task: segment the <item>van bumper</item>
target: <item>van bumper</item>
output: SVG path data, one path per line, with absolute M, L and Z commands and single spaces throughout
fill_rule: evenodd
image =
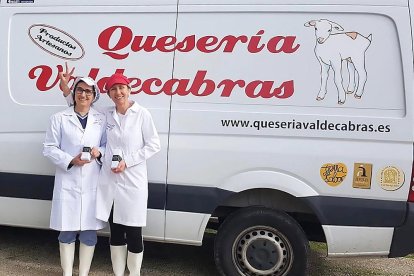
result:
M 392 240 L 389 257 L 400 257 L 405 256 L 409 254 L 414 253 L 414 203 L 407 203 L 408 207 L 407 210 L 407 214 L 405 222 L 402 226 L 395 228 Z

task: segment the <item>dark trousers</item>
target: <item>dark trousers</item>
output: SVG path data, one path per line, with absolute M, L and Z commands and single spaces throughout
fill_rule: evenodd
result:
M 113 222 L 113 210 L 112 210 L 109 218 L 110 232 L 110 245 L 117 246 L 123 245 L 127 244 L 127 250 L 133 253 L 139 253 L 143 252 L 142 227 L 136 227 L 119 224 Z

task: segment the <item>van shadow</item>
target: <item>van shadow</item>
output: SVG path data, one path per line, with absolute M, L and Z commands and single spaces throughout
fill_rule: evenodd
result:
M 61 275 L 59 255 L 59 248 L 57 239 L 58 233 L 57 231 L 0 226 L 0 263 L 5 264 L 5 267 L 9 267 L 16 273 L 12 275 L 40 275 L 44 276 Z M 144 246 L 145 246 L 144 259 L 142 269 L 142 276 L 166 275 L 170 276 L 179 275 L 186 275 L 213 276 L 218 274 L 215 268 L 213 253 L 214 236 L 206 234 L 203 242 L 203 246 L 194 246 L 153 242 L 145 241 Z M 99 237 L 96 247 L 93 261 L 89 275 L 93 276 L 98 275 L 113 275 L 111 264 L 108 237 Z M 74 275 L 78 275 L 78 263 L 77 248 L 76 252 L 74 268 Z M 0 268 L 0 274 L 3 275 L 4 271 Z

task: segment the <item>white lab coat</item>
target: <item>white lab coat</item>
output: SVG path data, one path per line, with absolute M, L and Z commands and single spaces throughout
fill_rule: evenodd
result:
M 96 230 L 104 228 L 107 223 L 97 220 L 95 216 L 96 210 L 96 191 L 100 169 L 100 165 L 95 160 L 83 166 L 73 166 L 68 170 L 69 164 L 73 158 L 81 152 L 83 146 L 99 147 L 101 152 L 104 153 L 106 120 L 105 115 L 91 108 L 89 111 L 86 128 L 83 129 L 72 106 L 70 108 L 52 115 L 50 125 L 47 130 L 44 145 L 43 154 L 53 162 L 56 166 L 55 181 L 53 193 L 52 205 L 50 223 L 50 228 L 60 231 Z
M 108 220 L 113 205 L 113 219 L 114 223 L 130 226 L 142 227 L 146 225 L 148 190 L 147 167 L 146 160 L 152 156 L 160 150 L 160 140 L 149 111 L 138 104 L 135 101 L 132 106 L 128 109 L 121 124 L 120 119 L 116 111 L 115 107 L 111 107 L 106 110 L 107 127 L 106 128 L 107 144 L 100 176 L 97 194 L 97 218 L 104 221 Z M 112 152 L 115 149 L 121 150 L 123 158 L 126 164 L 126 168 L 124 172 L 116 174 L 111 171 Z

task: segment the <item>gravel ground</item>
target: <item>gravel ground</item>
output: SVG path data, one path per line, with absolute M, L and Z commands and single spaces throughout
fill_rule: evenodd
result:
M 393 259 L 385 258 L 328 258 L 324 257 L 326 254 L 325 250 L 321 250 L 318 244 L 313 244 L 312 248 L 313 248 L 311 256 L 311 275 L 316 276 L 320 275 L 339 276 L 351 276 L 355 275 L 362 276 L 367 276 L 371 275 L 380 276 L 414 276 L 414 259 L 410 258 L 391 258 Z
M 61 275 L 56 232 L 51 231 L 6 227 L 0 227 L 0 275 L 21 276 L 44 276 Z M 144 260 L 142 271 L 142 276 L 154 276 L 163 275 L 174 276 L 183 275 L 212 276 L 217 275 L 215 268 L 212 254 L 213 244 L 213 235 L 208 235 L 202 247 L 146 242 Z M 389 275 L 398 276 L 414 276 L 414 259 L 407 258 L 385 259 L 350 258 L 340 259 L 332 259 L 323 257 L 323 250 L 317 245 L 312 247 L 310 276 L 366 276 L 370 275 L 381 276 Z M 108 238 L 100 237 L 96 250 L 90 275 L 111 275 L 111 268 L 108 244 Z M 77 275 L 76 264 L 75 266 L 75 275 Z

